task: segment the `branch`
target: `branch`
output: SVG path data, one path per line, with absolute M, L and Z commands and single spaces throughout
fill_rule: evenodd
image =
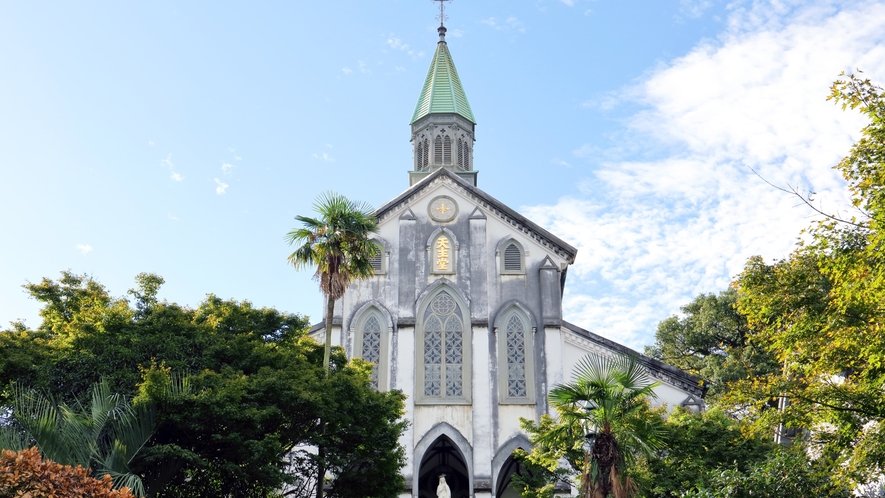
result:
M 787 183 L 788 189 L 781 187 L 770 182 L 749 165 L 745 166 L 766 183 L 772 187 L 783 192 L 796 196 L 805 204 L 820 215 L 839 223 L 843 223 L 860 228 L 866 228 L 865 225 L 856 222 L 843 219 L 825 212 L 812 204 L 810 198 L 807 198 L 794 188 Z

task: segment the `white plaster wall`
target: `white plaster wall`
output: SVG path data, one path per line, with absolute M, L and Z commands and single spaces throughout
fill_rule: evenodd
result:
M 524 434 L 519 427 L 519 418 L 525 418 L 533 421 L 537 421 L 536 405 L 531 405 L 499 405 L 498 410 L 499 421 L 498 440 L 503 444 L 519 434 Z
M 473 329 L 473 423 L 473 433 L 476 437 L 472 440 L 474 463 L 474 475 L 485 476 L 491 476 L 491 462 L 493 455 L 492 441 L 493 429 L 492 425 L 491 376 L 489 358 L 489 340 L 487 327 L 478 327 Z
M 405 402 L 405 408 L 404 419 L 410 422 L 408 427 L 400 439 L 401 444 L 406 450 L 406 464 L 402 471 L 407 477 L 415 472 L 415 464 L 412 460 L 413 450 L 421 436 L 416 437 L 415 424 L 414 389 L 414 370 L 415 352 L 414 327 L 403 327 L 397 331 L 397 352 L 398 364 L 396 370 L 396 386 L 408 396 Z
M 432 427 L 441 422 L 446 422 L 462 434 L 471 446 L 474 446 L 473 429 L 473 407 L 469 405 L 415 405 L 413 421 L 414 431 L 414 440 L 406 448 L 413 450 L 421 439 Z

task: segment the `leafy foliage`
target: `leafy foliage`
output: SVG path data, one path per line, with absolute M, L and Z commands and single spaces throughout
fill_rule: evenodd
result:
M 137 496 L 145 496 L 141 477 L 131 471 L 130 465 L 153 433 L 153 412 L 150 406 L 145 405 L 133 406 L 126 397 L 110 392 L 107 382 L 102 381 L 93 385 L 89 404 L 84 406 L 78 402 L 73 406 L 58 404 L 38 392 L 14 386 L 11 406 L 12 412 L 12 423 L 0 428 L 8 436 L 3 438 L 4 448 L 18 450 L 25 449 L 25 445 L 35 443 L 44 457 L 60 464 L 75 465 L 94 469 L 95 476 L 110 475 L 116 488 L 129 487 Z M 17 433 L 24 436 L 15 441 Z
M 846 498 L 854 496 L 848 486 L 834 482 L 831 477 L 835 467 L 825 459 L 810 460 L 802 445 L 791 448 L 778 447 L 765 460 L 744 470 L 734 467 L 713 471 L 709 486 L 692 489 L 682 494 L 682 498 L 802 498 L 813 497 Z
M 740 472 L 746 472 L 763 461 L 775 449 L 770 434 L 755 434 L 746 432 L 745 424 L 728 416 L 722 409 L 714 407 L 702 413 L 694 413 L 678 407 L 665 418 L 666 440 L 665 451 L 659 452 L 644 461 L 645 472 L 637 472 L 637 478 L 645 496 L 662 497 L 677 497 L 683 491 L 695 488 L 708 488 L 721 469 L 734 469 Z
M 770 373 L 778 370 L 779 366 L 772 353 L 758 343 L 744 316 L 736 310 L 737 290 L 730 288 L 718 294 L 701 294 L 690 303 L 680 308 L 684 316 L 667 318 L 658 325 L 654 346 L 646 348 L 646 354 L 709 381 L 708 401 L 715 399 L 716 395 L 726 389 L 728 383 Z
M 314 210 L 321 216 L 317 218 L 295 216 L 304 226 L 291 230 L 285 237 L 290 245 L 297 247 L 287 260 L 297 269 L 316 267 L 314 278 L 318 281 L 321 292 L 328 299 L 325 319 L 326 335 L 326 350 L 323 364 L 328 370 L 331 345 L 331 332 L 334 303 L 343 296 L 348 285 L 354 280 L 372 276 L 374 272 L 370 259 L 378 253 L 378 246 L 368 238 L 370 234 L 377 231 L 374 209 L 367 204 L 355 202 L 333 192 L 327 192 L 320 195 L 314 203 Z
M 48 392 L 58 405 L 77 406 L 78 396 L 103 377 L 109 390 L 133 397 L 135 406 L 155 406 L 156 429 L 148 443 L 129 464 L 132 472 L 142 477 L 148 495 L 182 497 L 233 495 L 246 497 L 276 495 L 282 488 L 316 490 L 316 476 L 297 474 L 326 466 L 331 473 L 330 489 L 338 496 L 395 496 L 404 486 L 399 472 L 405 457 L 397 441 L 406 424 L 401 420 L 404 397 L 400 391 L 378 392 L 370 387 L 370 366 L 358 360 L 349 362 L 341 349 L 334 349 L 330 376 L 322 366 L 323 347 L 307 336 L 307 319 L 210 295 L 195 309 L 188 309 L 156 299 L 161 277 L 139 274 L 137 289 L 131 292 L 136 305 L 109 296 L 105 288 L 90 278 L 64 272 L 60 281 L 47 280 L 26 286 L 43 304 L 44 323 L 35 332 L 22 328 L 0 334 L 0 385 L 15 381 L 22 389 Z M 18 377 L 27 362 L 46 375 Z M 323 455 L 300 450 L 323 444 Z M 35 346 L 17 349 L 18 344 Z
M 623 497 L 632 496 L 636 490 L 627 468 L 635 462 L 637 457 L 650 455 L 663 446 L 663 424 L 660 416 L 649 417 L 647 399 L 654 397 L 653 389 L 657 386 L 643 366 L 631 357 L 586 355 L 576 366 L 573 382 L 554 387 L 550 392 L 550 403 L 558 411 L 559 421 L 543 416 L 538 426 L 523 418 L 522 427 L 532 436 L 533 450 L 526 458 L 530 463 L 547 469 L 558 480 L 571 473 L 578 473 L 581 477 L 580 496 L 590 498 Z M 570 469 L 559 469 L 559 462 L 563 458 L 570 464 Z M 591 445 L 585 447 L 587 435 L 592 435 Z
M 846 464 L 837 468 L 837 477 L 861 485 L 883 470 L 880 429 L 885 416 L 885 306 L 885 231 L 885 96 L 882 88 L 850 74 L 847 79 L 834 82 L 830 97 L 844 108 L 857 110 L 869 118 L 869 124 L 862 130 L 863 138 L 853 146 L 849 154 L 836 166 L 847 181 L 857 213 L 850 218 L 831 215 L 810 228 L 811 241 L 798 247 L 789 258 L 769 264 L 757 257 L 751 258 L 736 282 L 738 290 L 737 307 L 781 366 L 780 371 L 736 383 L 725 400 L 769 427 L 782 422 L 788 427 L 810 429 L 810 441 L 825 458 L 834 457 Z M 768 409 L 772 399 L 782 398 L 782 412 Z
M 42 459 L 36 447 L 15 452 L 10 450 L 3 450 L 0 454 L 0 496 L 18 496 L 34 498 L 51 498 L 59 496 L 74 498 L 134 498 L 128 488 L 113 490 L 111 476 L 106 475 L 100 480 L 90 477 L 83 467 L 73 467 Z

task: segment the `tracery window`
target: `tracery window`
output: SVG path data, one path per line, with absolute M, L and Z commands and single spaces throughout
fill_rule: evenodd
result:
M 497 321 L 496 331 L 498 338 L 499 364 L 499 393 L 502 403 L 526 404 L 534 402 L 533 363 L 533 334 L 528 316 L 516 305 L 510 307 Z
M 510 315 L 506 328 L 507 368 L 507 396 L 516 398 L 527 397 L 525 325 L 516 313 Z
M 354 349 L 355 356 L 374 364 L 371 379 L 372 386 L 379 390 L 386 387 L 387 342 L 388 330 L 387 321 L 376 308 L 372 307 L 363 313 L 357 321 Z
M 469 371 L 469 328 L 465 322 L 464 312 L 455 297 L 449 291 L 443 290 L 435 295 L 423 311 L 422 320 L 419 363 L 421 367 L 419 382 L 423 400 L 431 402 L 436 401 L 456 402 L 469 400 L 470 379 L 465 377 Z

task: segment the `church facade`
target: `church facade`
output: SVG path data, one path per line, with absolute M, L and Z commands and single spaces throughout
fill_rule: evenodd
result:
M 349 354 L 375 363 L 373 381 L 379 390 L 400 389 L 408 396 L 405 416 L 411 423 L 401 441 L 407 453 L 405 497 L 435 497 L 440 475 L 445 474 L 452 497 L 517 497 L 507 484 L 517 466 L 510 456 L 516 448 L 530 449 L 529 440 L 519 429 L 519 417 L 537 420 L 543 413 L 552 413 L 546 397 L 552 386 L 569 381 L 573 366 L 586 354 L 638 353 L 563 320 L 562 301 L 569 266 L 576 260 L 576 249 L 478 188 L 473 156 L 476 123 L 447 46 L 444 27 L 440 27 L 437 47 L 411 123 L 413 159 L 409 188 L 376 211 L 379 231 L 374 237 L 382 252 L 374 262 L 376 276 L 354 283 L 336 304 L 333 322 L 333 341 Z M 673 367 L 639 355 L 653 376 L 660 380 L 657 403 L 701 407 L 703 391 L 697 379 Z

